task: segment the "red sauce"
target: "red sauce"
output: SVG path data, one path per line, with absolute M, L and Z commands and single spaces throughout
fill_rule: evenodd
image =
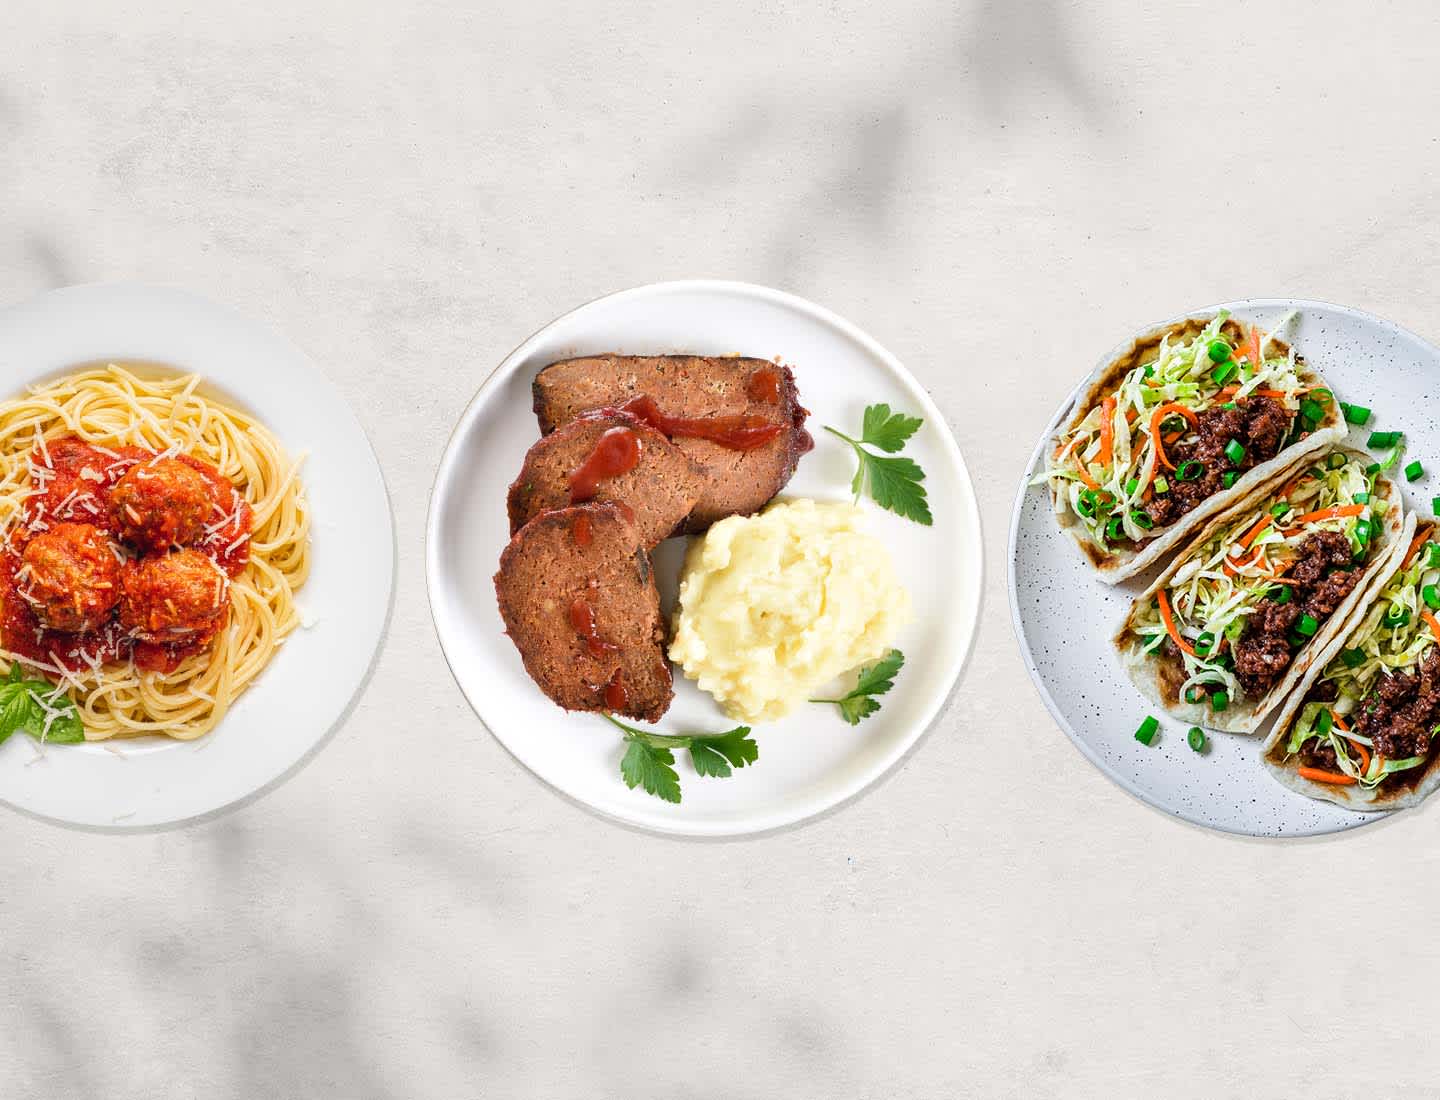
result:
M 747 395 L 754 401 L 779 405 L 781 400 L 783 376 L 781 370 L 774 366 L 767 366 L 758 369 L 751 374 L 747 380 L 746 387 Z
M 575 517 L 572 526 L 572 532 L 576 545 L 583 549 L 589 547 L 593 541 L 593 527 L 591 516 L 583 512 Z
M 745 414 L 689 418 L 669 416 L 662 412 L 651 397 L 641 394 L 627 401 L 618 411 L 630 414 L 671 438 L 695 438 L 707 440 L 732 450 L 747 451 L 762 447 L 779 436 L 785 429 L 783 425 L 774 423 L 759 415 Z M 609 414 L 612 410 L 599 410 L 598 415 Z
M 639 461 L 641 447 L 638 435 L 631 428 L 615 427 L 604 432 L 597 441 L 589 456 L 569 477 L 571 504 L 578 504 L 592 499 L 602 481 L 622 475 L 634 469 Z
M 622 670 L 617 668 L 603 690 L 605 704 L 610 710 L 622 711 L 627 707 L 629 700 L 628 692 L 622 681 Z
M 31 537 L 55 522 L 89 523 L 114 538 L 114 525 L 109 512 L 109 491 L 129 469 L 157 457 L 143 448 L 118 446 L 97 448 L 74 436 L 50 441 L 32 453 L 34 495 L 28 498 L 22 515 L 0 553 L 0 646 L 30 659 L 76 671 L 90 668 L 94 658 L 105 664 L 132 656 L 140 668 L 172 671 L 186 656 L 205 649 L 228 620 L 228 612 L 210 631 L 181 643 L 163 645 L 133 641 L 113 617 L 99 629 L 82 634 L 68 634 L 43 628 L 30 605 L 18 595 L 14 578 L 24 548 Z M 230 481 L 209 464 L 182 454 L 174 457 L 199 472 L 211 488 L 215 526 L 194 547 L 209 556 L 233 579 L 249 561 L 249 541 L 254 514 Z
M 586 643 L 592 657 L 603 657 L 608 653 L 617 651 L 618 647 L 602 639 L 598 633 L 593 606 L 583 597 L 576 597 L 572 602 L 569 609 L 569 616 L 572 627 Z

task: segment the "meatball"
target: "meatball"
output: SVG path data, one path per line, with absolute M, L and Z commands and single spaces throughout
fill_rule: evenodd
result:
M 60 523 L 32 539 L 22 552 L 22 564 L 16 575 L 16 591 L 30 606 L 43 626 L 61 632 L 80 633 L 96 629 L 107 618 L 119 599 L 121 571 L 120 562 L 105 535 L 96 526 L 79 523 Z
M 120 537 L 144 551 L 157 551 L 190 544 L 200 537 L 213 509 L 213 500 L 209 484 L 201 473 L 182 461 L 166 458 L 135 466 L 121 477 L 110 492 L 110 510 Z
M 123 572 L 119 622 L 134 637 L 142 641 L 165 643 L 186 642 L 219 626 L 229 605 L 229 580 L 210 558 L 193 549 L 182 549 L 166 554 L 153 555 L 129 564 Z

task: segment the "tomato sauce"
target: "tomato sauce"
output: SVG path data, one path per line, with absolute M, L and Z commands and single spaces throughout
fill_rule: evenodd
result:
M 759 402 L 778 405 L 781 401 L 783 376 L 780 369 L 774 366 L 767 366 L 758 369 L 749 376 L 746 383 L 746 391 L 751 400 Z
M 778 437 L 786 428 L 755 414 L 743 414 L 688 418 L 670 416 L 661 411 L 653 398 L 642 393 L 618 407 L 618 411 L 631 415 L 671 438 L 690 438 L 705 439 L 732 450 L 747 451 L 762 447 Z M 595 415 L 605 415 L 614 410 L 598 410 Z
M 602 481 L 623 475 L 636 467 L 640 459 L 641 445 L 637 432 L 625 427 L 614 427 L 602 433 L 587 458 L 569 477 L 570 501 L 571 505 L 582 503 L 593 498 Z
M 593 543 L 593 525 L 590 514 L 583 512 L 576 516 L 572 524 L 572 535 L 577 546 L 582 549 L 588 548 Z
M 603 690 L 603 695 L 606 706 L 613 711 L 624 711 L 629 701 L 629 695 L 622 679 L 622 670 L 617 668 Z
M 572 627 L 585 643 L 591 655 L 598 658 L 618 650 L 617 646 L 602 639 L 598 632 L 593 606 L 584 597 L 577 597 L 572 602 L 569 609 L 569 618 Z
M 77 672 L 132 656 L 138 668 L 171 671 L 189 655 L 206 649 L 228 620 L 228 610 L 211 628 L 180 643 L 162 644 L 136 641 L 128 636 L 114 616 L 97 630 L 73 635 L 43 627 L 30 605 L 18 595 L 15 577 L 26 543 L 57 522 L 90 523 L 114 540 L 116 528 L 109 510 L 109 492 L 127 471 L 158 456 L 142 448 L 124 446 L 96 447 L 74 436 L 50 441 L 32 451 L 32 495 L 27 499 L 19 520 L 0 549 L 0 646 L 31 660 Z M 231 578 L 238 576 L 248 562 L 253 513 L 233 484 L 211 465 L 183 454 L 173 457 L 200 473 L 211 489 L 214 521 L 194 547 L 207 555 Z

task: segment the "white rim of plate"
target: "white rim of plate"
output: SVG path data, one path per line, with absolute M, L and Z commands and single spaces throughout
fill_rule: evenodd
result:
M 1333 827 L 1295 835 L 1283 835 L 1232 828 L 1199 819 L 1195 814 L 1154 797 L 1109 764 L 1074 729 L 1046 687 L 1027 641 L 1019 608 L 1015 564 L 1017 540 L 1029 483 L 1052 435 L 1091 380 L 1094 368 L 1064 398 L 1042 433 L 1025 466 L 1013 504 L 1007 542 L 1007 585 L 1012 631 L 1033 686 L 1059 728 L 1087 760 L 1118 787 L 1150 810 L 1203 829 L 1238 836 L 1281 841 L 1346 832 L 1387 819 L 1394 811 L 1351 811 L 1354 817 Z M 1314 299 L 1269 297 L 1240 299 L 1189 310 L 1145 328 L 1159 328 L 1192 316 L 1241 309 L 1278 309 L 1289 310 L 1324 309 L 1356 317 L 1430 349 L 1440 360 L 1440 349 L 1426 339 L 1396 323 L 1354 307 Z M 1096 364 L 1107 362 L 1125 350 L 1133 340 L 1133 335 L 1106 352 Z M 1287 797 L 1312 801 L 1300 794 L 1275 784 Z M 1261 767 L 1256 751 L 1255 768 Z
M 432 486 L 426 528 L 426 578 L 432 621 L 450 672 L 478 720 L 508 754 L 545 785 L 594 816 L 642 831 L 676 837 L 717 839 L 751 837 L 798 824 L 843 807 L 876 784 L 910 756 L 953 697 L 976 642 L 983 603 L 984 558 L 981 516 L 970 473 L 946 418 L 930 396 L 898 359 L 868 334 L 839 315 L 802 297 L 760 285 L 735 280 L 693 279 L 648 284 L 602 295 L 558 316 L 523 341 L 484 378 L 451 431 Z M 437 531 L 456 460 L 455 440 L 468 432 L 481 413 L 486 393 L 516 370 L 553 327 L 582 313 L 633 298 L 702 292 L 750 297 L 788 308 L 834 328 L 872 354 L 923 409 L 926 419 L 940 427 L 941 443 L 958 473 L 963 508 L 972 518 L 969 552 L 973 553 L 978 581 L 974 598 L 963 612 L 968 622 L 966 640 L 957 657 L 945 691 L 937 694 L 912 732 L 894 750 L 833 794 L 799 802 L 793 809 L 754 816 L 744 827 L 667 819 L 662 812 L 638 808 L 633 815 L 619 815 L 589 803 L 582 794 L 541 774 L 524 755 L 491 727 L 454 666 L 446 644 L 447 620 L 436 599 L 436 579 L 444 568 L 439 560 Z

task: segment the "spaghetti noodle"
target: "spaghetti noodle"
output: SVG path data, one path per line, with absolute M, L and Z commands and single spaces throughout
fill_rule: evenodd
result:
M 213 729 L 242 692 L 253 682 L 300 620 L 294 598 L 309 572 L 309 513 L 297 468 L 268 430 L 251 417 L 199 394 L 200 376 L 150 375 L 111 364 L 30 388 L 25 395 L 0 404 L 0 544 L 10 563 L 0 634 L 0 660 L 42 673 L 75 703 L 88 740 L 155 734 L 192 740 Z M 104 496 L 126 472 L 174 459 L 201 473 L 214 488 L 216 514 L 192 540 L 213 564 L 216 596 L 229 602 L 199 646 L 166 649 L 124 633 L 113 619 L 98 634 L 69 636 L 52 645 L 43 628 L 18 630 L 32 597 L 16 585 L 18 555 L 27 541 L 53 525 L 100 522 Z M 129 569 L 139 551 L 116 540 L 112 545 Z M 98 456 L 64 469 L 66 453 Z M 70 476 L 71 491 L 60 492 L 61 476 Z

